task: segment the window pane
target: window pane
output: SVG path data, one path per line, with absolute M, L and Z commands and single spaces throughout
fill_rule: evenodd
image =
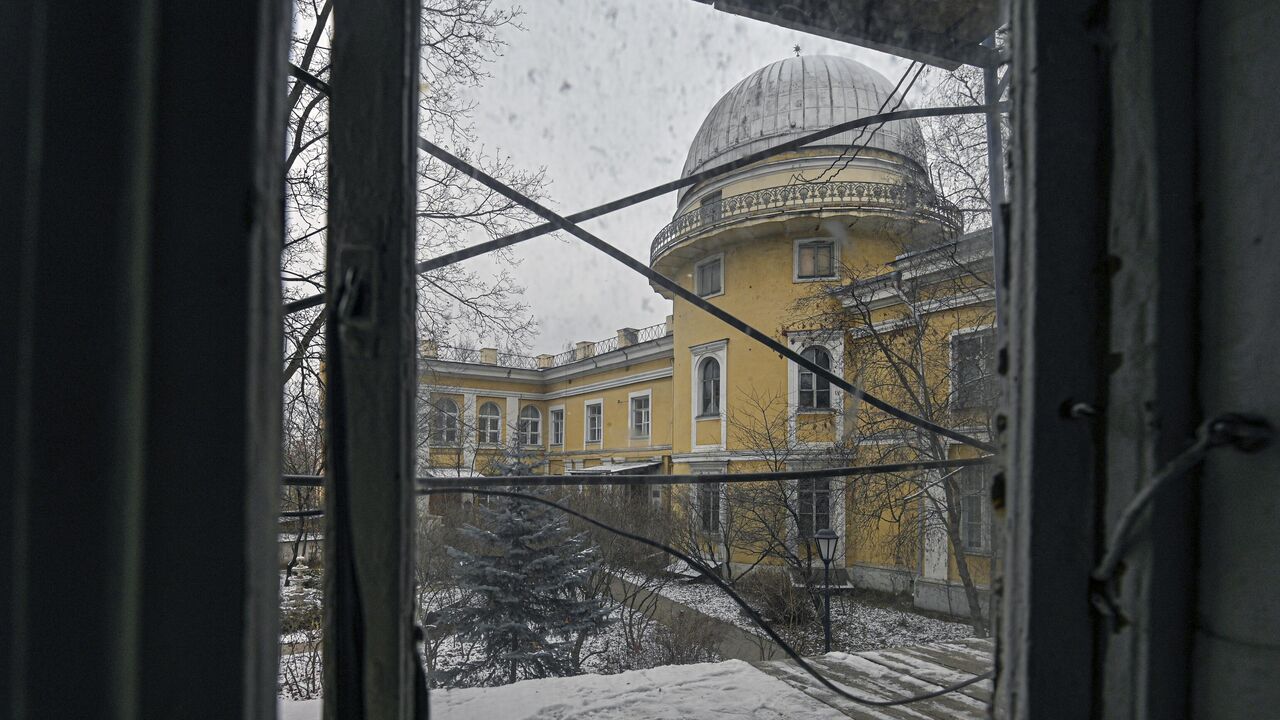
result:
M 697 266 L 695 281 L 695 290 L 698 295 L 705 296 L 721 292 L 721 271 L 722 263 L 720 259 L 714 259 Z
M 800 244 L 797 251 L 797 276 L 801 278 L 830 277 L 835 274 L 834 263 L 834 244 L 826 241 L 815 241 Z

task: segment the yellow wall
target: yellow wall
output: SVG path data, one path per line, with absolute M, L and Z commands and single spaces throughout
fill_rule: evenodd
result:
M 663 356 L 606 369 L 590 369 L 571 378 L 548 379 L 566 370 L 544 371 L 545 380 L 534 381 L 515 374 L 507 378 L 477 377 L 468 373 L 423 375 L 424 383 L 475 390 L 477 407 L 495 390 L 525 396 L 518 403 L 538 406 L 542 419 L 543 448 L 548 452 L 547 472 L 561 473 L 571 467 L 595 467 L 607 461 L 663 457 L 663 468 L 676 473 L 692 472 L 689 463 L 672 461 L 672 456 L 696 457 L 695 446 L 718 446 L 724 434 L 729 455 L 751 449 L 731 425 L 751 421 L 752 405 L 773 398 L 786 413 L 788 396 L 788 362 L 684 300 L 673 300 L 672 350 Z M 692 291 L 695 263 L 723 252 L 723 294 L 708 300 L 786 345 L 788 332 L 823 329 L 797 314 L 796 302 L 820 292 L 826 283 L 794 280 L 794 242 L 801 239 L 831 237 L 838 242 L 838 263 L 861 277 L 881 276 L 906 248 L 903 235 L 888 231 L 879 219 L 827 214 L 840 219 L 838 228 L 797 217 L 752 219 L 688 241 L 683 249 L 664 256 L 659 269 Z M 846 563 L 919 572 L 921 541 L 902 541 L 902 528 L 917 525 L 919 518 L 909 508 L 899 517 L 864 518 L 848 500 L 844 514 Z M 957 329 L 992 325 L 992 306 L 987 304 L 937 311 L 928 315 L 927 372 L 937 386 L 936 402 L 945 402 L 950 389 L 945 379 L 950 372 L 950 333 Z M 694 347 L 725 341 L 720 419 L 694 420 Z M 914 410 L 894 377 L 876 365 L 866 343 L 845 332 L 845 377 L 861 381 L 886 400 Z M 797 417 L 797 439 L 810 444 L 836 441 L 837 415 L 826 411 Z M 648 439 L 631 438 L 629 393 L 650 390 L 651 433 Z M 792 182 L 792 170 L 739 179 L 721 187 L 725 197 Z M 853 166 L 839 173 L 837 179 L 896 183 L 901 176 L 886 167 Z M 585 402 L 603 401 L 603 442 L 584 444 Z M 550 408 L 563 406 L 565 415 L 564 445 L 551 447 Z M 987 556 L 972 555 L 968 564 L 976 582 L 985 585 L 990 578 Z M 874 322 L 889 322 L 904 317 L 904 307 L 891 305 L 873 311 Z M 517 416 L 516 400 L 494 397 L 505 408 L 504 441 Z M 729 472 L 770 469 L 757 462 L 729 461 Z M 684 487 L 672 502 L 676 513 L 685 512 L 692 487 Z M 856 421 L 864 426 L 884 417 L 864 405 Z M 980 420 L 978 413 L 954 416 L 952 425 L 961 426 Z M 670 376 L 631 382 L 627 379 L 669 369 Z M 732 559 L 752 563 L 749 547 L 740 549 Z M 580 363 L 585 369 L 606 358 L 602 356 Z M 441 462 L 456 461 L 456 455 L 440 452 Z M 954 284 L 937 291 L 940 296 L 957 291 Z M 957 579 L 954 555 L 950 560 L 952 580 Z M 603 382 L 617 387 L 591 389 Z M 834 299 L 823 310 L 838 308 Z

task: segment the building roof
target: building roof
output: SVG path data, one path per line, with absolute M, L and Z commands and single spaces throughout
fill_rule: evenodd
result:
M 709 166 L 718 165 L 840 123 L 876 114 L 894 89 L 894 84 L 873 69 L 849 58 L 823 55 L 792 57 L 767 65 L 743 79 L 718 101 L 707 116 L 692 142 L 683 170 L 685 176 Z M 842 133 L 822 141 L 821 145 L 848 147 L 857 139 L 859 144 L 897 153 L 913 160 L 923 168 L 925 164 L 923 135 L 916 120 L 887 122 L 872 138 L 869 130 L 858 139 L 858 131 Z M 910 105 L 903 103 L 899 109 L 908 109 Z

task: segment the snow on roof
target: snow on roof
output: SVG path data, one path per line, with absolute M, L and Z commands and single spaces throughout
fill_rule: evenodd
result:
M 523 681 L 499 687 L 431 690 L 431 716 L 451 720 L 549 720 L 553 718 L 623 718 L 639 720 L 741 719 L 778 720 L 803 717 L 809 720 L 845 720 L 845 715 L 741 661 L 660 667 L 609 675 L 591 675 Z M 320 701 L 280 702 L 282 720 L 320 720 Z
M 766 661 L 753 664 L 733 659 L 726 662 L 665 666 L 610 675 L 591 675 L 523 681 L 499 687 L 431 690 L 431 716 L 451 720 L 551 720 L 563 718 L 625 718 L 629 720 L 779 720 L 786 718 L 837 720 L 848 717 L 887 719 L 908 716 L 929 720 L 980 720 L 986 717 L 993 684 L 988 678 L 958 691 L 893 710 L 850 704 L 819 685 L 790 661 Z M 992 644 L 990 640 L 966 639 L 858 653 L 833 652 L 807 659 L 824 674 L 859 696 L 884 699 L 929 693 L 992 669 Z M 279 701 L 282 720 L 319 720 L 321 701 Z
M 437 468 L 433 467 L 424 469 L 424 472 L 427 477 L 440 478 L 479 478 L 486 477 L 482 474 L 471 469 L 461 468 Z
M 584 468 L 570 469 L 566 472 L 571 475 L 618 474 L 626 474 L 632 471 L 658 466 L 661 461 L 650 461 L 627 463 L 616 463 Z

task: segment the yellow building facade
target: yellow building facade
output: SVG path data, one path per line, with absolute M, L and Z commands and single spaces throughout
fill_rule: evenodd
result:
M 982 436 L 989 398 L 969 398 L 987 389 L 992 309 L 989 232 L 961 235 L 960 215 L 931 186 L 923 137 L 915 121 L 898 121 L 846 133 L 754 163 L 680 191 L 673 221 L 657 233 L 651 249 L 650 267 L 818 363 L 910 411 Z M 548 473 L 691 474 L 794 469 L 966 455 L 968 449 L 923 438 L 844 397 L 841 391 L 678 297 L 663 293 L 673 304 L 666 323 L 641 329 L 624 328 L 605 340 L 581 343 L 558 355 L 524 356 L 426 343 L 421 364 L 422 404 L 431 415 L 422 461 L 436 475 L 488 474 L 495 460 L 517 445 L 542 455 L 541 470 Z M 705 534 L 707 552 L 728 568 L 758 564 L 761 548 L 773 547 L 766 564 L 786 564 L 784 556 L 811 555 L 807 538 L 819 527 L 835 527 L 842 536 L 836 566 L 844 583 L 911 594 L 922 607 L 967 616 L 956 545 L 965 546 L 963 568 L 979 588 L 987 585 L 992 543 L 986 502 L 975 502 L 974 471 L 961 483 L 946 473 L 876 481 L 857 478 L 792 483 L 776 500 L 785 507 L 770 522 L 778 528 L 764 535 L 734 513 L 749 494 L 757 504 L 769 495 L 713 486 L 646 492 L 652 501 L 693 518 L 694 530 Z M 716 103 L 692 142 L 683 172 L 686 177 L 839 123 L 876 114 L 894 90 L 884 76 L 848 58 L 790 57 L 749 75 Z M 966 515 L 958 535 L 947 535 L 944 521 L 952 507 Z M 755 506 L 750 516 L 757 526 L 767 514 Z

